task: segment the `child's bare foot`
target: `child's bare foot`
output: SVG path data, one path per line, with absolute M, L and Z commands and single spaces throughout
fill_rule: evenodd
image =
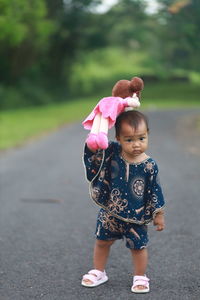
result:
M 136 285 L 135 290 L 142 290 L 146 289 L 146 287 L 141 285 L 137 286 Z

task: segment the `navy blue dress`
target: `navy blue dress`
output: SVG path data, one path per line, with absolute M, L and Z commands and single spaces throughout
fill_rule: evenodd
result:
M 138 224 L 140 225 L 147 224 L 153 220 L 154 215 L 164 207 L 164 199 L 158 176 L 158 167 L 155 161 L 150 157 L 139 163 L 130 163 L 124 160 L 121 155 L 121 146 L 116 142 L 110 142 L 109 147 L 105 150 L 99 150 L 95 153 L 91 152 L 86 145 L 84 152 L 84 162 L 87 178 L 90 183 L 90 196 L 97 204 L 113 216 L 125 222 Z

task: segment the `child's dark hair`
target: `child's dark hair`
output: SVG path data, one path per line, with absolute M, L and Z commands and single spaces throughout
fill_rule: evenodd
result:
M 124 112 L 119 115 L 116 120 L 115 127 L 116 137 L 119 137 L 121 128 L 121 124 L 124 122 L 128 123 L 128 124 L 136 130 L 141 122 L 142 120 L 146 124 L 147 132 L 149 132 L 148 120 L 146 116 L 142 113 L 138 111 L 134 110 L 132 110 L 130 111 Z

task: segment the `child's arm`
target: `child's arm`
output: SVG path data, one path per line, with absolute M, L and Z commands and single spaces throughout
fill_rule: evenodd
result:
M 106 159 L 106 161 L 111 158 L 111 154 L 113 151 L 113 146 L 114 148 L 117 143 L 113 142 L 109 142 L 109 147 L 105 150 L 100 149 L 96 151 L 93 149 L 89 148 L 87 144 L 85 144 L 83 160 L 87 179 L 91 182 L 97 175 L 102 167 L 103 164 Z
M 87 179 L 88 181 L 92 181 L 95 176 L 96 176 L 100 169 L 103 158 L 103 152 L 102 150 L 96 151 L 95 150 L 88 147 L 87 144 L 85 144 L 83 161 L 84 163 L 86 174 Z
M 145 213 L 145 217 L 147 221 L 151 221 L 152 220 L 155 226 L 157 226 L 156 230 L 160 231 L 164 229 L 164 213 L 163 209 L 165 205 L 165 201 L 163 195 L 161 186 L 159 180 L 158 172 L 159 172 L 157 164 L 152 159 L 152 166 L 150 163 L 149 168 L 150 172 L 148 173 L 150 174 L 149 181 L 149 189 L 147 195 L 146 208 Z
M 158 231 L 162 231 L 165 227 L 165 224 L 164 211 L 162 210 L 158 212 L 155 216 L 153 222 L 154 226 L 156 226 L 156 230 Z

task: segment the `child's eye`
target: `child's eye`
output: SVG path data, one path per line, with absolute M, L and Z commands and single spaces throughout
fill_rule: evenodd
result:
M 139 138 L 140 141 L 142 141 L 146 138 L 144 137 Z
M 127 139 L 124 141 L 129 142 L 133 141 L 131 140 L 133 139 Z

